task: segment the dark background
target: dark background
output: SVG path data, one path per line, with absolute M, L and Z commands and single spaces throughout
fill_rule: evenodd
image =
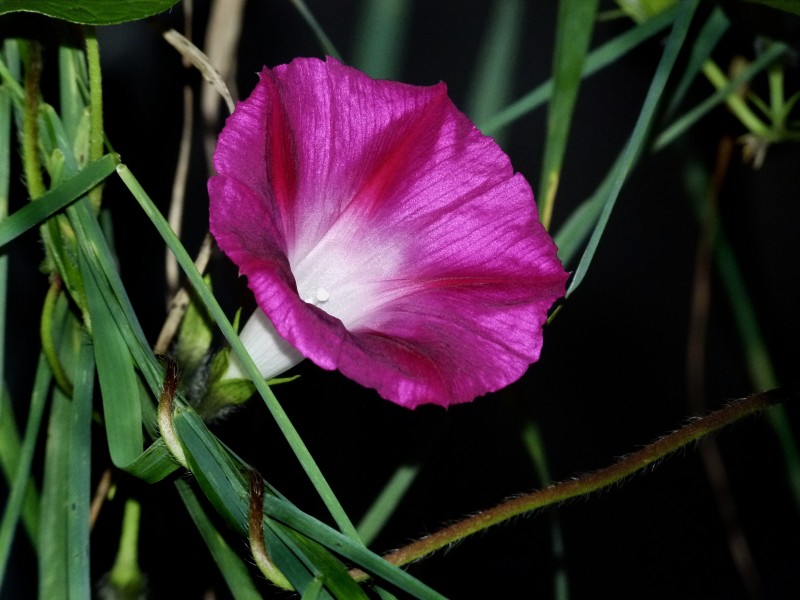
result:
M 686 351 L 693 269 L 699 231 L 681 175 L 687 157 L 697 158 L 711 171 L 720 138 L 744 133 L 739 124 L 720 108 L 674 146 L 643 159 L 623 191 L 587 278 L 546 331 L 543 356 L 519 382 L 500 392 L 448 410 L 427 406 L 412 412 L 385 401 L 341 376 L 304 363 L 297 370 L 303 377 L 275 391 L 351 517 L 357 521 L 399 463 L 418 459 L 423 468 L 403 504 L 373 548 L 391 550 L 448 522 L 540 485 L 520 437 L 522 424 L 533 419 L 541 429 L 554 480 L 567 479 L 602 466 L 679 426 L 691 413 L 687 400 Z M 556 509 L 566 546 L 563 561 L 553 560 L 550 512 L 539 513 L 490 530 L 409 568 L 412 573 L 447 596 L 465 598 L 552 597 L 555 570 L 564 567 L 572 598 L 612 595 L 623 598 L 751 598 L 733 563 L 718 505 L 696 449 L 689 449 L 616 488 Z M 737 149 L 719 201 L 722 218 L 743 268 L 781 383 L 797 384 L 800 289 L 797 279 L 800 157 L 798 145 L 772 146 L 760 171 L 743 164 Z M 182 11 L 179 6 L 155 21 L 101 29 L 108 139 L 166 213 L 181 128 L 182 85 L 201 86 L 198 74 L 182 67 L 179 56 L 160 38 L 156 26 L 166 24 L 182 30 Z M 753 418 L 717 435 L 742 530 L 753 554 L 761 598 L 793 598 L 800 589 L 800 524 L 773 432 L 765 418 Z M 660 54 L 664 38 L 656 38 L 584 83 L 576 110 L 552 230 L 556 232 L 572 210 L 594 190 L 630 134 Z M 142 563 L 154 597 L 199 597 L 212 587 L 223 598 L 227 592 L 169 483 L 148 487 L 123 479 L 120 488 L 143 499 Z M 444 3 L 420 2 L 414 4 L 401 80 L 423 86 L 446 80 L 453 101 L 463 108 L 491 3 L 477 1 Z M 109 184 L 105 196 L 114 216 L 122 274 L 149 338 L 154 341 L 164 316 L 163 244 L 137 206 L 117 185 Z M 301 508 L 321 517 L 326 514 L 263 404 L 257 398 L 215 426 L 216 433 Z M 238 82 L 244 96 L 255 85 L 257 71 L 300 56 L 322 56 L 313 34 L 288 2 L 249 2 L 238 57 Z M 753 392 L 725 292 L 714 272 L 706 370 L 708 409 Z M 557 3 L 538 2 L 526 6 L 514 99 L 549 77 Z M 545 109 L 514 122 L 504 149 L 537 191 L 545 134 Z M 187 196 L 186 246 L 193 253 L 207 228 L 206 172 L 198 127 Z M 347 61 L 360 2 L 307 2 Z M 752 58 L 760 19 L 733 13 L 735 24 L 714 56 L 723 68 L 735 53 Z M 97 576 L 112 563 L 122 502 L 110 502 L 92 539 Z M 217 254 L 212 265 L 215 289 L 229 312 L 252 301 L 228 260 Z M 625 30 L 629 22 L 620 20 L 597 24 L 592 47 Z M 195 1 L 195 41 L 202 40 L 209 4 Z M 689 107 L 710 93 L 710 84 L 699 79 L 690 91 Z M 797 47 L 796 20 L 782 15 L 780 23 Z M 787 69 L 787 90 L 798 90 L 797 62 Z M 787 407 L 797 432 L 798 408 Z M 244 552 L 244 540 L 231 541 Z

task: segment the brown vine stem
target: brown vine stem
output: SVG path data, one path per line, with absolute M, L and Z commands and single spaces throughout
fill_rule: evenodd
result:
M 534 492 L 509 499 L 494 507 L 478 513 L 384 556 L 385 560 L 399 566 L 421 559 L 436 551 L 476 533 L 520 515 L 574 498 L 584 496 L 615 484 L 650 466 L 676 451 L 702 438 L 746 417 L 788 400 L 797 398 L 799 393 L 783 389 L 775 389 L 734 401 L 723 408 L 704 416 L 693 420 L 678 430 L 660 438 L 643 448 L 620 459 L 615 463 L 578 478 L 562 482 Z M 353 578 L 360 581 L 368 578 L 368 574 L 354 568 L 350 573 Z

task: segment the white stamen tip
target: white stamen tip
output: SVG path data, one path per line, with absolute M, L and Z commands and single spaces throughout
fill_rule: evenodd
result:
M 318 301 L 323 303 L 329 300 L 330 294 L 325 288 L 321 287 L 316 291 L 316 298 Z

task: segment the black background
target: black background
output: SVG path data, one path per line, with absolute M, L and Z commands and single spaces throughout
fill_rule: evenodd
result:
M 389 550 L 442 525 L 539 485 L 520 437 L 521 425 L 533 419 L 542 431 L 554 480 L 566 479 L 605 465 L 679 425 L 690 415 L 686 387 L 686 349 L 693 270 L 699 231 L 681 175 L 687 156 L 697 158 L 711 170 L 720 138 L 743 134 L 740 124 L 720 108 L 674 146 L 643 159 L 623 191 L 587 278 L 546 331 L 543 356 L 519 382 L 500 392 L 448 410 L 426 406 L 412 412 L 385 401 L 341 376 L 303 363 L 299 380 L 275 391 L 351 517 L 356 521 L 399 463 L 419 459 L 423 468 L 403 504 L 373 548 Z M 409 568 L 412 573 L 447 596 L 467 598 L 552 597 L 555 569 L 564 567 L 572 597 L 671 598 L 749 598 L 730 556 L 725 526 L 696 449 L 690 449 L 615 488 L 557 508 L 565 545 L 565 561 L 556 565 L 551 548 L 551 514 L 540 513 L 494 528 Z M 797 279 L 800 157 L 798 145 L 772 146 L 760 171 L 743 164 L 737 150 L 719 200 L 722 218 L 745 274 L 781 383 L 797 384 L 800 289 Z M 183 83 L 202 84 L 148 23 L 101 28 L 107 133 L 115 148 L 166 213 L 180 132 Z M 792 598 L 800 587 L 800 526 L 775 438 L 766 418 L 753 418 L 717 436 L 743 533 L 751 548 L 764 598 Z M 663 38 L 656 38 L 584 83 L 576 110 L 552 227 L 555 232 L 573 209 L 594 190 L 630 134 L 662 49 Z M 168 482 L 149 487 L 122 478 L 119 487 L 143 500 L 142 563 L 154 598 L 197 597 L 212 588 L 223 598 L 228 593 Z M 423 86 L 445 80 L 455 104 L 463 107 L 491 3 L 474 1 L 445 3 L 415 2 L 401 80 Z M 116 184 L 108 185 L 105 199 L 114 216 L 122 275 L 148 335 L 154 341 L 164 316 L 163 245 L 133 200 Z M 326 514 L 261 401 L 256 399 L 215 426 L 215 432 L 301 508 L 321 517 Z M 238 57 L 238 82 L 244 96 L 253 88 L 262 65 L 274 66 L 298 56 L 322 56 L 312 33 L 288 2 L 249 2 Z M 707 358 L 707 407 L 753 392 L 726 295 L 714 272 Z M 514 98 L 549 77 L 557 3 L 537 2 L 526 6 Z M 545 111 L 540 109 L 513 124 L 505 149 L 537 191 L 545 134 Z M 207 228 L 206 172 L 197 130 L 187 199 L 186 246 L 194 252 Z M 344 56 L 348 60 L 359 2 L 307 2 Z M 99 577 L 112 563 L 122 502 L 109 502 L 93 535 L 93 576 Z M 212 265 L 215 288 L 229 312 L 253 302 L 227 259 L 217 254 Z M 737 19 L 715 55 L 723 69 L 735 53 L 753 57 L 758 18 Z M 629 23 L 619 20 L 597 25 L 593 47 L 623 31 Z M 19 258 L 12 264 L 11 281 L 40 285 L 29 265 Z M 202 40 L 208 5 L 195 1 L 195 40 Z M 687 107 L 711 93 L 704 79 L 693 85 Z M 180 6 L 155 21 L 182 29 Z M 798 89 L 797 62 L 787 68 L 787 89 Z M 796 22 L 784 15 L 780 20 L 796 46 Z M 24 312 L 24 299 L 12 298 L 12 307 Z M 21 543 L 17 563 L 25 565 L 26 549 Z M 787 407 L 796 431 L 798 409 Z M 233 540 L 234 547 L 245 551 L 244 540 Z

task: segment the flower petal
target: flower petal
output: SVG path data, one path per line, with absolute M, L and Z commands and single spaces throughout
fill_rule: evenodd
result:
M 282 337 L 324 369 L 337 369 L 394 402 L 412 408 L 426 402 L 447 405 L 467 401 L 513 382 L 540 356 L 542 326 L 550 305 L 563 294 L 566 275 L 557 258 L 554 244 L 538 220 L 530 187 L 492 140 L 482 135 L 447 97 L 445 86 L 419 87 L 373 79 L 334 60 L 298 59 L 287 65 L 264 71 L 254 93 L 237 107 L 222 133 L 214 160 L 219 175 L 210 180 L 211 228 L 219 244 L 246 276 L 259 304 Z

